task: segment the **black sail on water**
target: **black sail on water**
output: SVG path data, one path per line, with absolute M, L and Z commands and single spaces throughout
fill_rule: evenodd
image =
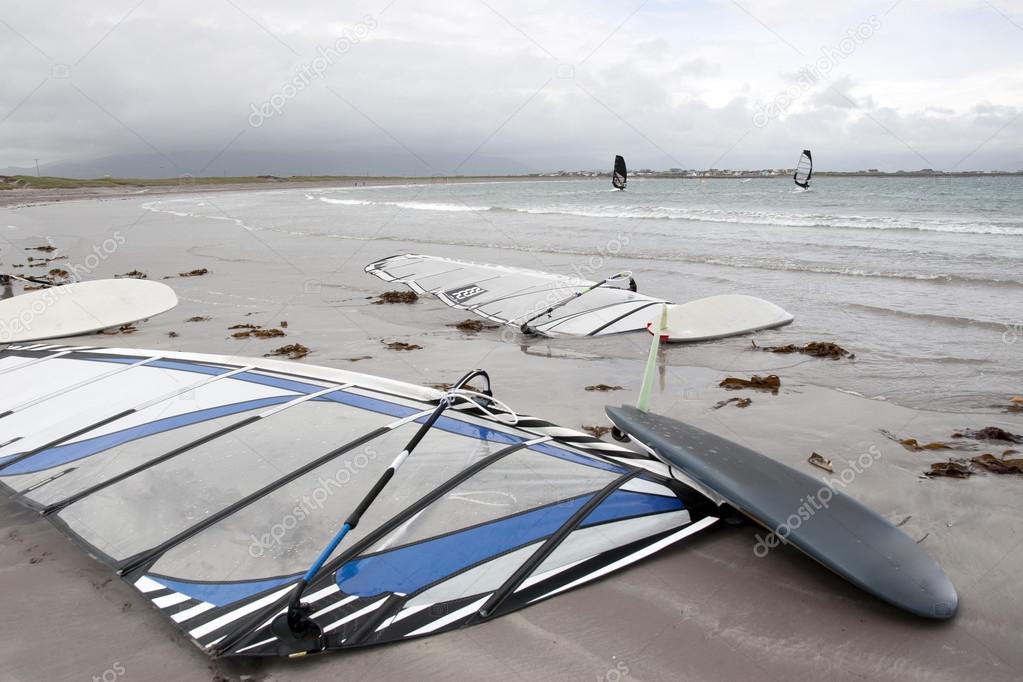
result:
M 620 190 L 624 190 L 627 182 L 627 171 L 624 158 L 620 155 L 615 157 L 613 176 L 612 179 L 612 183 L 614 187 Z
M 812 156 L 810 150 L 803 150 L 799 160 L 793 177 L 795 184 L 805 189 L 809 188 L 810 181 L 813 170 Z

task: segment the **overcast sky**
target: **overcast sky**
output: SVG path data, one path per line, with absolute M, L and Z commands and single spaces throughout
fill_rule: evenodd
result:
M 392 172 L 447 173 L 473 170 L 480 158 L 528 171 L 609 166 L 614 153 L 626 155 L 631 167 L 736 168 L 790 167 L 803 147 L 812 148 L 820 170 L 868 168 L 1023 169 L 1023 3 L 998 0 L 784 2 L 780 0 L 561 2 L 523 0 L 288 2 L 257 0 L 138 0 L 59 3 L 1 1 L 0 48 L 4 72 L 0 98 L 0 168 L 128 155 L 160 160 L 164 175 L 220 173 L 229 158 L 264 166 L 267 155 L 387 159 Z

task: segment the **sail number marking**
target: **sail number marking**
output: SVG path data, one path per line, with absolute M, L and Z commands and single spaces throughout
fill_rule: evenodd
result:
M 456 303 L 463 303 L 486 292 L 486 290 L 476 284 L 470 284 L 444 292 L 446 296 Z

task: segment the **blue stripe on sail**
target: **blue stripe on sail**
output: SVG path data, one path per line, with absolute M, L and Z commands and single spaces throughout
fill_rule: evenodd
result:
M 148 575 L 147 577 L 174 591 L 184 594 L 192 598 L 222 607 L 231 603 L 298 580 L 299 575 L 271 579 L 228 583 L 210 583 L 175 580 L 161 576 Z
M 337 572 L 337 584 L 346 594 L 367 597 L 386 592 L 411 593 L 466 568 L 504 553 L 517 547 L 542 540 L 554 532 L 589 499 L 590 495 L 583 496 L 424 542 L 349 562 Z M 151 575 L 147 577 L 174 591 L 221 607 L 295 581 L 301 573 L 277 578 L 226 583 L 196 582 Z M 681 501 L 675 498 L 618 490 L 592 512 L 580 527 L 592 526 L 600 523 L 679 510 L 683 508 Z
M 337 571 L 336 579 L 340 588 L 347 594 L 368 597 L 384 593 L 410 594 L 458 572 L 522 546 L 541 541 L 561 527 L 592 495 L 586 495 L 489 523 L 349 562 Z M 676 498 L 618 490 L 610 496 L 588 516 L 580 528 L 606 522 L 682 509 L 682 502 Z
M 91 456 L 126 442 L 233 412 L 215 413 L 225 406 L 160 420 L 103 436 L 49 449 L 0 471 L 0 477 L 20 474 L 33 473 Z M 339 390 L 316 398 L 315 401 L 334 402 L 402 419 L 423 410 L 385 400 Z M 441 417 L 433 427 L 450 433 L 507 445 L 518 444 L 528 439 L 484 426 L 448 417 Z M 274 401 L 267 405 L 278 404 L 303 395 L 322 390 L 324 386 L 252 372 L 243 372 L 228 378 L 294 392 L 298 394 L 264 399 Z M 531 450 L 583 465 L 616 473 L 625 472 L 620 466 L 545 443 L 530 446 Z M 216 376 L 231 370 L 190 361 L 157 360 L 146 364 L 148 368 L 176 370 Z M 88 361 L 128 364 L 138 361 L 137 357 L 99 357 Z M 427 420 L 425 416 L 415 421 L 420 422 Z
M 269 407 L 291 400 L 294 396 L 278 396 L 247 401 L 205 409 L 157 420 L 109 434 L 50 448 L 11 465 L 0 472 L 0 477 L 28 474 L 76 461 L 124 444 L 131 441 L 202 422 L 247 411 Z

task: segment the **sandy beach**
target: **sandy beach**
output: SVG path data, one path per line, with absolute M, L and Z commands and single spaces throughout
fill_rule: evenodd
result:
M 880 431 L 923 442 L 948 440 L 955 430 L 996 426 L 1019 434 L 1023 417 L 993 408 L 964 411 L 927 410 L 837 390 L 830 376 L 856 361 L 812 359 L 797 375 L 766 354 L 746 353 L 745 349 L 709 356 L 667 351 L 652 408 L 763 452 L 823 480 L 827 475 L 805 463 L 812 451 L 827 455 L 840 473 L 873 447 L 881 456 L 853 477 L 844 490 L 897 524 L 943 566 L 960 593 L 960 612 L 952 622 L 928 622 L 899 612 L 845 582 L 789 547 L 756 557 L 754 526 L 720 527 L 616 574 L 484 625 L 399 644 L 296 661 L 211 661 L 125 583 L 73 546 L 55 527 L 10 501 L 2 500 L 0 583 L 6 615 L 0 628 L 0 680 L 146 679 L 273 680 L 395 679 L 704 680 L 1011 680 L 1023 678 L 1022 597 L 1014 585 L 1023 561 L 1022 477 L 983 474 L 964 480 L 923 477 L 930 465 L 960 452 L 911 452 Z M 98 279 L 137 270 L 176 289 L 179 307 L 139 325 L 136 333 L 69 339 L 73 343 L 260 357 L 282 340 L 233 339 L 227 327 L 244 322 L 273 326 L 287 320 L 287 342 L 300 342 L 314 351 L 301 361 L 426 384 L 452 381 L 469 367 L 485 367 L 493 378 L 497 397 L 515 408 L 572 427 L 605 423 L 603 405 L 634 402 L 648 340 L 644 333 L 596 343 L 503 338 L 499 330 L 465 335 L 450 326 L 465 316 L 430 298 L 411 305 L 374 305 L 368 300 L 389 287 L 362 272 L 366 263 L 395 253 L 424 251 L 437 246 L 389 236 L 352 240 L 247 229 L 241 221 L 155 211 L 143 207 L 156 196 L 195 194 L 197 187 L 180 187 L 146 192 L 13 190 L 0 194 L 0 261 L 19 262 L 25 249 L 47 238 L 71 264 L 79 264 L 114 232 L 125 235 L 124 245 L 100 258 L 88 275 Z M 718 387 L 721 378 L 736 372 L 780 374 L 781 393 L 731 393 Z M 815 323 L 793 308 L 797 321 L 786 333 L 808 340 Z M 451 246 L 444 255 L 481 258 L 485 248 Z M 714 404 L 738 394 L 755 401 L 747 410 Z M 380 341 L 415 341 L 422 350 L 391 352 Z M 216 187 L 202 190 L 219 197 L 256 187 Z M 606 394 L 583 390 L 595 382 L 623 386 Z M 175 276 L 202 267 L 210 273 L 196 277 Z M 836 339 L 855 352 L 857 338 Z M 764 334 L 751 337 L 765 343 L 781 337 Z
M 159 197 L 226 192 L 296 189 L 316 189 L 359 186 L 426 185 L 441 183 L 520 182 L 527 179 L 521 176 L 467 177 L 364 177 L 352 176 L 339 183 L 339 179 L 317 180 L 304 180 L 298 177 L 267 180 L 258 182 L 210 183 L 184 178 L 177 184 L 126 185 L 121 187 L 79 187 L 46 189 L 42 188 L 21 188 L 0 190 L 0 207 L 23 207 L 61 202 L 87 200 L 124 200 L 144 197 Z M 561 177 L 529 177 L 530 181 L 574 179 Z

